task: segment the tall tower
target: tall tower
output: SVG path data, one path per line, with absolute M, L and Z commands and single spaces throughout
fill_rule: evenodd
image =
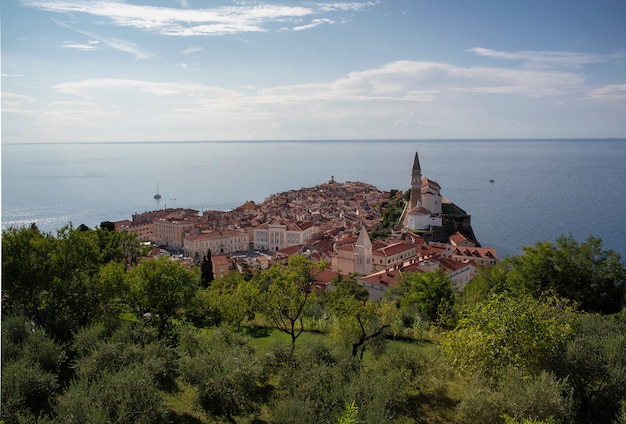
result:
M 373 265 L 373 259 L 372 244 L 366 229 L 364 225 L 362 225 L 358 238 L 354 246 L 354 271 L 362 275 L 368 275 L 371 273 Z
M 422 183 L 421 168 L 418 154 L 416 151 L 412 169 L 411 190 L 410 195 L 409 210 L 417 207 L 418 203 L 421 203 L 421 189 Z

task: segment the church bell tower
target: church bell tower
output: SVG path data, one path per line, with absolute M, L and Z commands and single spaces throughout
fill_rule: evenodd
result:
M 410 199 L 409 210 L 414 208 L 421 203 L 421 189 L 422 183 L 421 168 L 418 154 L 416 151 L 412 170 L 412 175 L 411 184 Z

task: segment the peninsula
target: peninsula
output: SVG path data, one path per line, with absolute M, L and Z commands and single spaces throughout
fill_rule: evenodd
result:
M 133 214 L 132 219 L 115 222 L 115 228 L 136 234 L 140 241 L 150 243 L 157 247 L 156 253 L 167 252 L 197 265 L 209 251 L 213 259 L 216 278 L 236 269 L 265 268 L 271 263 L 294 254 L 304 254 L 315 260 L 326 260 L 329 265 L 327 272 L 318 276 L 320 286 L 327 284 L 335 274 L 360 274 L 359 282 L 367 287 L 373 297 L 378 297 L 383 290 L 393 284 L 394 274 L 403 270 L 429 271 L 441 268 L 449 275 L 458 287 L 462 287 L 474 275 L 477 265 L 494 265 L 498 258 L 494 249 L 479 246 L 471 226 L 470 215 L 441 195 L 441 188 L 438 183 L 423 177 L 418 154 L 416 152 L 411 172 L 410 189 L 405 193 L 396 190 L 382 191 L 370 184 L 355 181 L 339 182 L 332 177 L 327 183 L 271 195 L 259 204 L 249 201 L 230 211 L 203 211 L 181 208 L 169 208 Z M 390 204 L 402 205 L 401 214 L 383 238 L 369 237 L 388 224 L 386 210 Z

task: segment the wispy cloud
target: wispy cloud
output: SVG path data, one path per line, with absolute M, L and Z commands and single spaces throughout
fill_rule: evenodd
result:
M 104 37 L 91 32 L 78 29 L 70 25 L 58 21 L 54 21 L 58 24 L 70 30 L 95 40 L 89 41 L 87 46 L 92 45 L 94 46 L 101 42 L 105 45 L 112 48 L 132 55 L 138 59 L 144 59 L 153 56 L 152 54 L 147 52 L 142 49 L 135 43 L 117 38 L 113 37 Z M 65 42 L 63 47 L 71 47 L 80 48 L 77 46 L 84 46 L 86 45 L 76 44 L 69 46 Z M 82 50 L 90 50 L 87 48 L 82 48 Z
M 296 21 L 305 17 L 337 12 L 358 11 L 376 4 L 372 2 L 339 2 L 327 3 L 307 2 L 300 6 L 265 3 L 240 3 L 233 6 L 226 6 L 198 9 L 159 7 L 124 3 L 116 1 L 92 0 L 65 1 L 60 0 L 25 0 L 25 4 L 41 10 L 60 13 L 85 14 L 107 19 L 115 25 L 135 28 L 164 35 L 179 36 L 219 35 L 251 32 L 262 32 L 270 30 L 275 23 L 283 27 L 285 22 Z
M 199 52 L 203 50 L 202 47 L 198 46 L 193 46 L 184 50 L 183 50 L 182 54 L 184 55 L 188 55 Z
M 570 72 L 527 70 L 514 70 L 502 68 L 472 67 L 465 68 L 437 62 L 397 61 L 378 68 L 352 72 L 344 77 L 328 83 L 307 83 L 258 89 L 246 87 L 241 91 L 193 83 L 159 82 L 124 79 L 93 79 L 57 84 L 52 87 L 60 93 L 93 99 L 125 92 L 124 98 L 131 98 L 140 94 L 172 98 L 184 108 L 192 108 L 199 105 L 217 105 L 230 108 L 237 104 L 257 105 L 306 104 L 321 102 L 350 103 L 379 102 L 418 103 L 439 101 L 442 97 L 462 93 L 477 95 L 514 95 L 532 98 L 580 94 L 583 90 L 585 79 L 581 76 Z M 624 90 L 623 86 L 615 87 L 612 92 L 618 93 Z
M 114 109 L 107 109 L 95 102 L 63 101 L 57 101 L 49 104 L 47 109 L 41 115 L 42 118 L 59 122 L 64 123 L 80 122 L 89 119 L 101 119 L 118 115 L 118 111 Z
M 191 98 L 201 96 L 213 97 L 217 99 L 224 98 L 230 98 L 242 96 L 237 91 L 214 87 L 201 84 L 168 82 L 157 82 L 127 79 L 90 79 L 80 81 L 63 83 L 54 85 L 53 88 L 60 93 L 73 95 L 85 98 L 98 98 L 104 94 L 111 94 L 115 96 L 116 92 L 123 91 L 129 93 L 134 91 L 137 92 L 160 96 L 175 95 L 183 95 Z
M 626 99 L 626 84 L 619 84 L 615 85 L 608 85 L 589 91 L 589 97 L 590 99 L 610 101 L 615 101 L 622 100 Z
M 585 65 L 603 62 L 613 59 L 624 57 L 624 54 L 620 53 L 609 55 L 604 55 L 593 53 L 584 53 L 564 51 L 520 51 L 510 52 L 500 51 L 479 47 L 475 47 L 467 50 L 480 56 L 506 60 L 510 60 L 519 61 L 530 66 L 539 67 L 553 67 L 578 68 Z
M 136 134 L 137 139 L 146 136 L 140 131 L 148 126 L 154 127 L 154 137 L 203 137 L 207 134 L 230 139 L 244 138 L 251 133 L 258 137 L 293 137 L 305 131 L 328 131 L 317 136 L 350 137 L 350 128 L 366 126 L 372 129 L 371 137 L 392 134 L 399 137 L 411 137 L 414 131 L 441 131 L 461 137 L 470 125 L 495 117 L 508 124 L 517 121 L 518 108 L 506 106 L 523 104 L 542 109 L 551 104 L 570 110 L 574 105 L 593 105 L 589 100 L 614 105 L 626 105 L 626 85 L 610 85 L 591 90 L 583 74 L 555 69 L 509 69 L 502 67 L 463 67 L 448 63 L 420 61 L 394 61 L 380 67 L 351 72 L 330 82 L 316 82 L 268 87 L 241 86 L 235 90 L 199 83 L 161 82 L 133 79 L 88 79 L 57 84 L 52 87 L 57 93 L 45 107 L 40 106 L 36 116 L 45 119 L 47 126 L 61 128 L 63 122 L 82 128 L 102 128 L 104 132 L 98 137 L 106 138 L 106 128 L 112 127 Z M 3 105 L 10 105 L 13 111 L 32 109 L 32 98 L 11 93 L 3 96 Z
M 325 24 L 333 24 L 336 22 L 330 19 L 312 19 L 311 23 L 304 25 L 296 26 L 292 29 L 295 31 L 307 30 L 308 29 L 314 28 L 320 25 Z
M 2 112 L 21 113 L 31 113 L 23 108 L 30 103 L 31 104 L 35 102 L 34 98 L 30 96 L 19 94 L 11 92 L 4 92 L 4 90 L 1 94 L 1 104 Z
M 88 51 L 95 50 L 100 42 L 101 41 L 95 40 L 91 40 L 86 43 L 77 43 L 70 41 L 66 41 L 63 43 L 63 47 L 86 51 Z

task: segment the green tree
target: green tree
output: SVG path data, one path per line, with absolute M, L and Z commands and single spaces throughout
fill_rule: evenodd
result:
M 203 258 L 200 268 L 201 268 L 201 279 L 203 287 L 207 288 L 214 280 L 213 265 L 211 256 L 211 252 L 209 249 L 207 253 Z
M 187 350 L 186 355 L 182 358 L 180 368 L 183 379 L 187 382 L 197 387 L 198 391 L 197 399 L 202 408 L 215 416 L 226 417 L 229 421 L 234 422 L 234 417 L 244 414 L 253 414 L 258 411 L 260 402 L 266 399 L 268 386 L 267 373 L 263 362 L 256 354 L 253 348 L 242 337 L 227 330 L 219 329 L 208 342 L 196 341 L 193 348 Z M 187 340 L 186 345 L 191 344 Z
M 66 353 L 63 347 L 54 341 L 47 333 L 28 318 L 21 316 L 2 316 L 2 382 L 0 408 L 0 418 L 8 423 L 17 422 L 17 417 L 31 415 L 36 418 L 51 413 L 51 406 L 61 382 L 59 376 L 62 367 L 66 361 Z
M 571 389 L 565 380 L 560 380 L 550 373 L 545 371 L 541 372 L 535 376 L 529 375 L 514 367 L 507 367 L 497 381 L 486 380 L 479 377 L 472 379 L 469 383 L 456 410 L 457 422 L 482 424 L 515 423 L 542 423 L 573 422 L 573 408 L 571 396 Z
M 584 314 L 577 323 L 571 338 L 567 341 L 566 345 L 553 356 L 552 366 L 558 376 L 568 381 L 574 389 L 574 398 L 578 412 L 577 422 L 613 422 L 620 413 L 620 407 L 626 399 L 626 322 L 623 318 Z
M 461 317 L 455 330 L 444 333 L 441 343 L 441 351 L 455 369 L 469 375 L 476 373 L 496 377 L 508 366 L 514 366 L 535 373 L 548 368 L 549 361 L 565 344 L 572 333 L 577 316 L 573 308 L 567 302 L 553 298 L 539 301 L 529 296 L 518 297 L 498 295 L 479 303 Z
M 59 387 L 58 377 L 51 372 L 43 370 L 40 364 L 32 362 L 26 359 L 20 359 L 3 362 L 2 369 L 2 401 L 0 417 L 7 423 L 17 423 L 19 415 L 32 415 L 36 417 L 48 414 L 50 410 L 50 406 Z
M 533 247 L 524 247 L 522 256 L 506 258 L 491 269 L 483 269 L 466 288 L 472 293 L 476 293 L 472 286 L 481 286 L 483 291 L 497 292 L 510 291 L 517 293 L 528 293 L 537 299 L 549 294 L 575 301 L 581 310 L 606 314 L 618 313 L 623 307 L 626 297 L 626 267 L 621 261 L 620 255 L 611 250 L 603 250 L 600 238 L 589 237 L 584 243 L 579 243 L 571 236 L 560 236 L 554 244 L 546 241 L 538 243 Z
M 420 272 L 408 273 L 404 273 L 398 283 L 398 287 L 394 291 L 398 303 L 405 318 L 412 318 L 418 315 L 423 319 L 433 323 L 447 323 L 450 319 L 452 315 L 452 309 L 454 301 L 452 282 L 447 274 L 440 270 L 436 270 L 438 271 L 425 273 Z
M 297 339 L 305 329 L 303 321 L 305 309 L 311 293 L 311 284 L 314 280 L 310 271 L 314 268 L 323 269 L 324 263 L 316 264 L 302 255 L 295 255 L 290 257 L 287 264 L 276 265 L 262 272 L 260 279 L 268 285 L 263 297 L 263 311 L 265 315 L 277 329 L 291 336 L 291 347 L 293 351 Z
M 160 422 L 167 422 L 167 411 L 149 373 L 145 368 L 128 366 L 116 371 L 106 370 L 96 379 L 92 381 L 83 379 L 75 380 L 59 398 L 55 410 L 57 422 L 70 423 L 94 423 L 98 424 L 131 422 L 150 424 Z
M 367 347 L 372 347 L 374 342 L 381 341 L 383 336 L 387 334 L 392 324 L 398 318 L 397 309 L 394 302 L 386 300 L 376 302 L 359 300 L 345 296 L 333 304 L 333 318 L 331 330 L 331 335 L 336 342 L 349 348 L 352 356 L 362 358 Z
M 350 383 L 360 371 L 359 365 L 354 358 L 331 350 L 326 344 L 316 343 L 291 355 L 281 369 L 277 373 L 280 377 L 277 382 L 276 397 L 272 410 L 271 421 L 276 423 L 297 424 L 337 423 L 344 409 Z
M 198 287 L 198 275 L 177 262 L 164 257 L 154 259 L 143 262 L 128 272 L 130 301 L 139 317 L 143 318 L 146 313 L 150 313 L 157 326 L 160 336 L 164 336 L 169 329 L 172 319 L 181 316 L 182 309 L 192 298 Z
M 336 277 L 332 282 L 336 289 L 324 292 L 324 302 L 328 304 L 332 308 L 334 304 L 340 305 L 344 297 L 361 301 L 367 301 L 369 297 L 369 293 L 366 288 L 359 284 L 356 279 L 356 275 L 352 275 L 347 278 L 344 278 L 339 275 L 337 279 Z
M 45 305 L 45 294 L 52 289 L 53 279 L 53 271 L 49 264 L 49 257 L 53 249 L 54 239 L 50 234 L 41 232 L 33 223 L 30 227 L 17 228 L 11 227 L 2 231 L 2 289 L 3 293 L 2 308 L 5 313 L 11 310 L 24 310 L 34 316 Z
M 220 318 L 231 324 L 239 327 L 244 320 L 252 318 L 256 312 L 261 311 L 262 294 L 260 285 L 258 281 L 246 279 L 243 275 L 237 272 L 231 272 L 213 283 L 209 290 L 212 295 L 211 299 L 212 303 L 211 307 L 219 312 Z
M 58 230 L 56 237 L 47 236 L 43 239 L 35 234 L 31 241 L 46 241 L 42 244 L 36 243 L 38 249 L 45 246 L 46 250 L 39 259 L 35 261 L 34 266 L 45 268 L 46 274 L 42 283 L 35 283 L 36 291 L 26 290 L 34 299 L 29 312 L 39 324 L 45 327 L 51 335 L 61 340 L 69 340 L 76 329 L 100 317 L 98 303 L 100 295 L 97 283 L 97 275 L 102 261 L 95 234 L 90 231 L 80 231 L 70 224 Z
M 98 238 L 99 247 L 102 255 L 102 259 L 104 264 L 114 261 L 121 263 L 127 268 L 137 263 L 142 253 L 141 245 L 136 235 L 125 230 L 119 231 L 115 231 L 114 226 L 112 230 L 110 227 L 102 227 L 95 230 Z

